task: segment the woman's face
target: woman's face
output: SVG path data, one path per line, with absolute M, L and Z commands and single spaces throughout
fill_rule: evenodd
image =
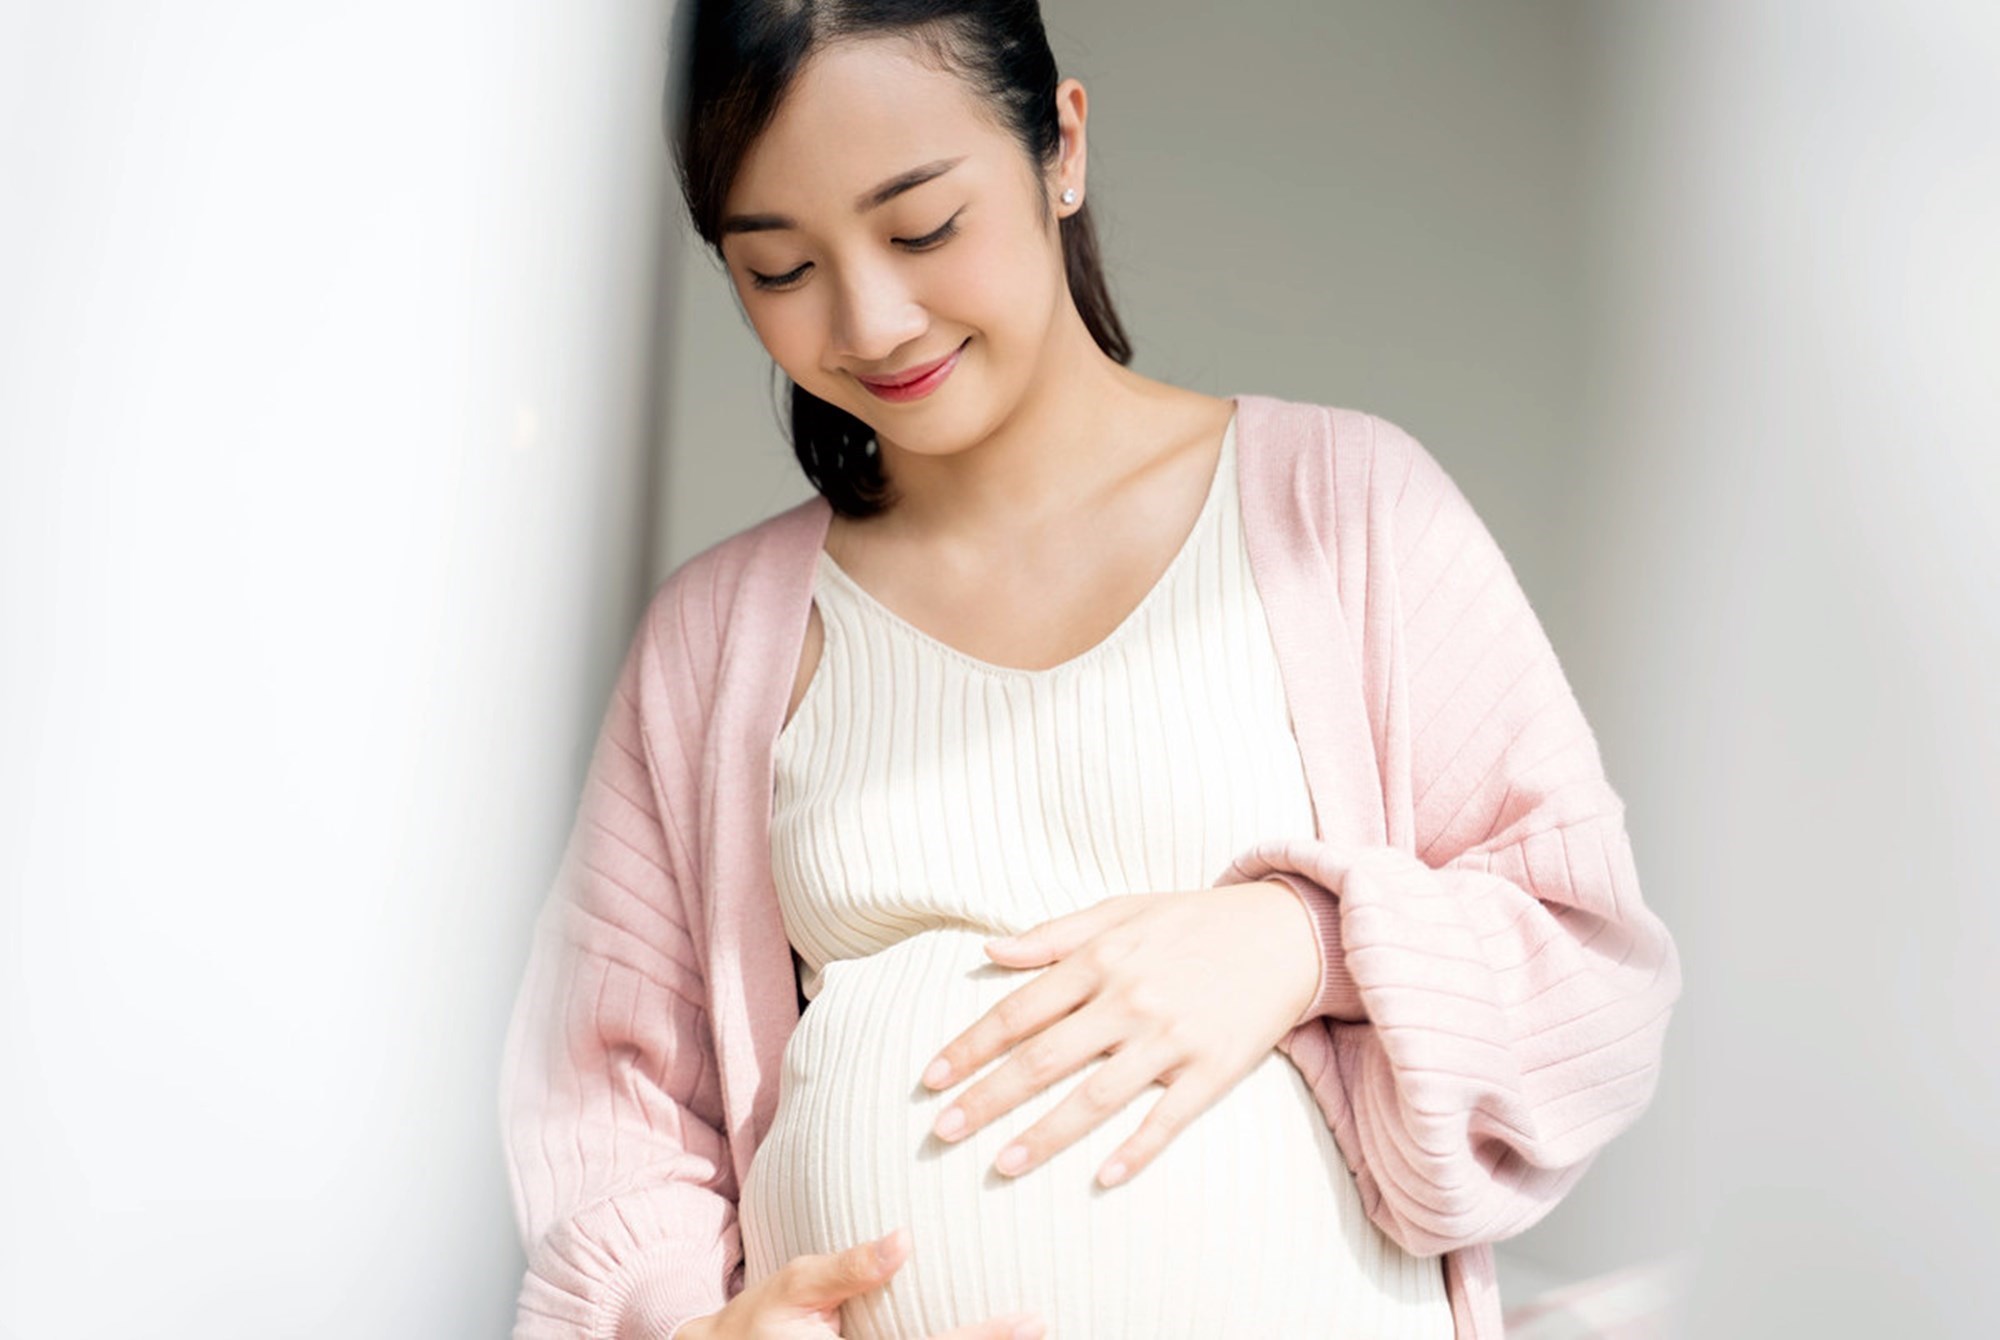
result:
M 1070 304 L 1057 226 L 1043 221 L 1036 193 L 1061 190 L 1053 174 L 1041 182 L 1017 140 L 984 118 L 963 82 L 918 61 L 898 39 L 870 39 L 833 44 L 807 63 L 769 127 L 747 155 L 725 201 L 722 247 L 735 291 L 761 342 L 794 383 L 872 425 L 884 441 L 917 453 L 950 453 L 977 442 L 1004 421 L 1036 382 L 1055 321 Z M 860 378 L 902 373 L 958 351 L 950 374 L 922 398 L 897 401 L 876 394 Z M 925 180 L 894 193 L 876 191 L 915 169 Z

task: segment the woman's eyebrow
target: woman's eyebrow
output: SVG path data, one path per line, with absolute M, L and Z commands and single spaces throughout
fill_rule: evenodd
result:
M 856 213 L 865 213 L 887 203 L 901 194 L 944 174 L 964 161 L 964 155 L 952 158 L 935 160 L 895 175 L 856 198 L 854 208 Z M 770 231 L 796 228 L 796 221 L 787 216 L 774 214 L 739 214 L 726 217 L 720 227 L 720 234 L 727 235 L 742 232 Z

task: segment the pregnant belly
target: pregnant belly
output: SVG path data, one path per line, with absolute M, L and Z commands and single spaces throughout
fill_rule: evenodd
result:
M 1120 1187 L 1101 1188 L 1095 1172 L 1138 1127 L 1165 1089 L 1152 1084 L 1086 1136 L 1024 1174 L 1010 1179 L 991 1167 L 1001 1148 L 1055 1107 L 1108 1058 L 1098 1057 L 954 1145 L 930 1134 L 942 1109 L 978 1077 L 933 1094 L 917 1077 L 947 1041 L 1039 971 L 999 968 L 982 951 L 983 933 L 941 929 L 910 937 L 865 958 L 829 963 L 817 995 L 786 1045 L 778 1109 L 746 1175 L 738 1205 L 748 1286 L 799 1254 L 838 1251 L 906 1224 L 913 1252 L 886 1286 L 851 1299 L 840 1314 L 844 1340 L 913 1340 L 1017 1310 L 1035 1310 L 1049 1325 L 1049 1336 L 1096 1340 L 1253 1335 L 1451 1338 L 1440 1259 L 1408 1257 L 1365 1218 L 1353 1182 L 1302 1077 L 1275 1049 L 1177 1135 L 1154 1161 Z

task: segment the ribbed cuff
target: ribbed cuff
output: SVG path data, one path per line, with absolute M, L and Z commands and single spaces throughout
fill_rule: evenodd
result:
M 673 1335 L 685 1322 L 722 1310 L 728 1298 L 716 1296 L 716 1282 L 722 1275 L 719 1243 L 708 1251 L 693 1251 L 685 1241 L 661 1244 L 632 1262 L 611 1281 L 605 1296 L 603 1315 L 591 1332 L 595 1340 L 655 1340 Z
M 1312 923 L 1314 938 L 1319 950 L 1320 972 L 1318 992 L 1293 1026 L 1324 1016 L 1356 1023 L 1367 1018 L 1358 987 L 1345 962 L 1337 896 L 1310 878 L 1286 872 L 1274 871 L 1262 878 L 1287 885 L 1298 895 Z

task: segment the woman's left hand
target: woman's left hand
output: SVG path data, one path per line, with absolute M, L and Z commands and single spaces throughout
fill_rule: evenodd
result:
M 956 1142 L 1103 1053 L 1111 1058 L 999 1155 L 995 1167 L 1011 1177 L 1034 1167 L 1092 1130 L 1157 1080 L 1167 1088 L 1138 1128 L 1098 1172 L 1101 1185 L 1114 1186 L 1153 1160 L 1175 1134 L 1239 1081 L 1293 1028 L 1317 992 L 1320 967 L 1310 919 L 1297 894 L 1280 882 L 1256 882 L 1181 892 L 1114 895 L 1088 908 L 1047 921 L 1020 935 L 986 943 L 989 956 L 1005 967 L 1053 965 L 999 1002 L 948 1043 L 920 1080 L 930 1089 L 942 1089 L 1013 1046 L 1012 1057 L 957 1098 L 933 1128 L 940 1138 Z

